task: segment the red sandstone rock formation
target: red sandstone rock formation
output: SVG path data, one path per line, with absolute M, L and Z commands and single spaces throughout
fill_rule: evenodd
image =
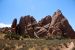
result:
M 29 15 L 27 16 L 21 17 L 20 21 L 17 27 L 17 30 L 19 34 L 29 35 L 30 37 L 34 37 L 34 28 L 37 24 L 37 21 L 33 18 L 34 17 Z
M 37 21 L 33 18 L 34 17 L 29 15 L 27 16 L 21 17 L 18 25 L 17 26 L 17 21 L 15 18 L 12 24 L 11 28 L 13 28 L 14 32 L 15 32 L 17 28 L 17 33 L 21 35 L 29 35 L 31 37 L 42 37 L 49 36 L 47 37 L 53 36 L 57 36 L 57 35 L 61 36 L 65 36 L 71 38 L 75 38 L 75 34 L 74 31 L 70 25 L 68 21 L 65 17 L 66 16 L 63 16 L 62 12 L 59 10 L 57 10 L 51 18 L 51 16 L 47 16 L 37 23 Z
M 63 15 L 60 10 L 57 10 L 52 17 L 52 19 L 49 29 L 50 33 L 55 34 L 59 33 L 58 32 L 62 34 L 63 35 L 65 35 L 71 38 L 75 38 L 73 35 L 75 35 L 74 32 L 74 31 L 70 25 L 68 21 Z

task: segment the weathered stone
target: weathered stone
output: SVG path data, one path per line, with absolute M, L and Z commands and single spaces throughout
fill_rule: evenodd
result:
M 69 37 L 72 38 L 74 38 L 73 34 L 74 36 L 74 31 L 70 25 L 67 20 L 63 15 L 60 10 L 57 10 L 53 16 L 52 15 L 52 20 L 49 28 L 49 32 L 52 34 L 55 34 L 56 32 L 57 35 L 58 32 L 63 35 L 64 35 L 64 34 Z M 65 33 L 66 33 L 67 34 L 65 34 Z M 54 32 L 55 32 L 55 33 L 54 33 Z
M 47 36 L 47 32 L 48 33 L 46 29 L 44 27 L 40 27 L 42 28 L 36 32 L 39 37 L 43 37 Z
M 6 27 L 2 28 L 1 28 L 0 32 L 5 33 L 11 32 L 10 28 Z
M 51 18 L 51 16 L 47 16 L 41 20 L 37 23 L 37 21 L 33 18 L 34 17 L 29 15 L 27 16 L 21 17 L 18 25 L 16 19 L 14 20 L 11 27 L 14 31 L 12 32 L 16 32 L 21 35 L 29 35 L 31 37 L 44 37 L 49 36 L 47 37 L 52 36 L 65 36 L 71 38 L 75 38 L 75 33 L 71 26 L 70 25 L 68 21 L 65 17 L 66 16 L 63 16 L 62 12 L 58 9 L 54 14 Z M 16 25 L 17 25 L 17 26 L 16 27 Z
M 19 29 L 18 33 L 22 35 L 22 34 L 27 35 L 31 36 L 29 37 L 34 37 L 34 29 L 37 25 L 37 21 L 31 16 L 28 15 L 28 16 L 21 17 L 20 21 L 18 25 L 18 31 Z
M 16 33 L 17 21 L 17 19 L 15 18 L 12 23 L 11 28 L 11 32 L 12 32 Z
M 45 18 L 41 19 L 42 20 L 37 23 L 41 26 L 43 26 L 47 24 L 51 23 L 52 18 L 51 17 L 50 15 L 46 16 Z

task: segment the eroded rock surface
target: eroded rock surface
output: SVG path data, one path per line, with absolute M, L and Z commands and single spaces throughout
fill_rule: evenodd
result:
M 16 27 L 16 23 L 15 20 L 13 21 L 12 28 L 14 28 L 14 31 L 16 28 L 17 32 L 16 30 L 17 34 L 30 36 L 31 37 L 37 37 L 35 36 L 40 37 L 45 37 L 58 36 L 63 36 L 71 38 L 75 38 L 75 33 L 68 21 L 59 9 L 52 15 L 54 16 L 51 16 L 49 15 L 42 19 L 41 19 L 38 23 L 34 17 L 29 15 L 21 17 L 19 22 Z

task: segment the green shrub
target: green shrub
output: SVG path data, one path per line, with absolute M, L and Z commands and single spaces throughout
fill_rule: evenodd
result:
M 13 33 L 9 32 L 11 33 L 6 33 L 5 38 L 6 39 L 14 40 L 13 39 L 19 40 L 20 39 L 20 35 L 16 34 L 17 33 Z

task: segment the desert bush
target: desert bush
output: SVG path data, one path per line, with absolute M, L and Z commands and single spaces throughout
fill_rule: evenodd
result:
M 5 46 L 5 44 L 0 43 L 0 50 L 4 48 Z
M 10 48 L 9 47 L 5 47 L 4 50 L 10 50 Z
M 71 39 L 65 35 L 62 35 L 62 33 L 58 33 L 57 35 L 53 35 L 45 38 L 48 40 L 59 39 L 59 40 L 66 39 Z
M 17 35 L 19 34 L 8 32 L 10 33 L 6 33 L 5 37 L 3 38 L 13 40 L 14 39 L 19 40 L 20 39 L 20 35 Z

